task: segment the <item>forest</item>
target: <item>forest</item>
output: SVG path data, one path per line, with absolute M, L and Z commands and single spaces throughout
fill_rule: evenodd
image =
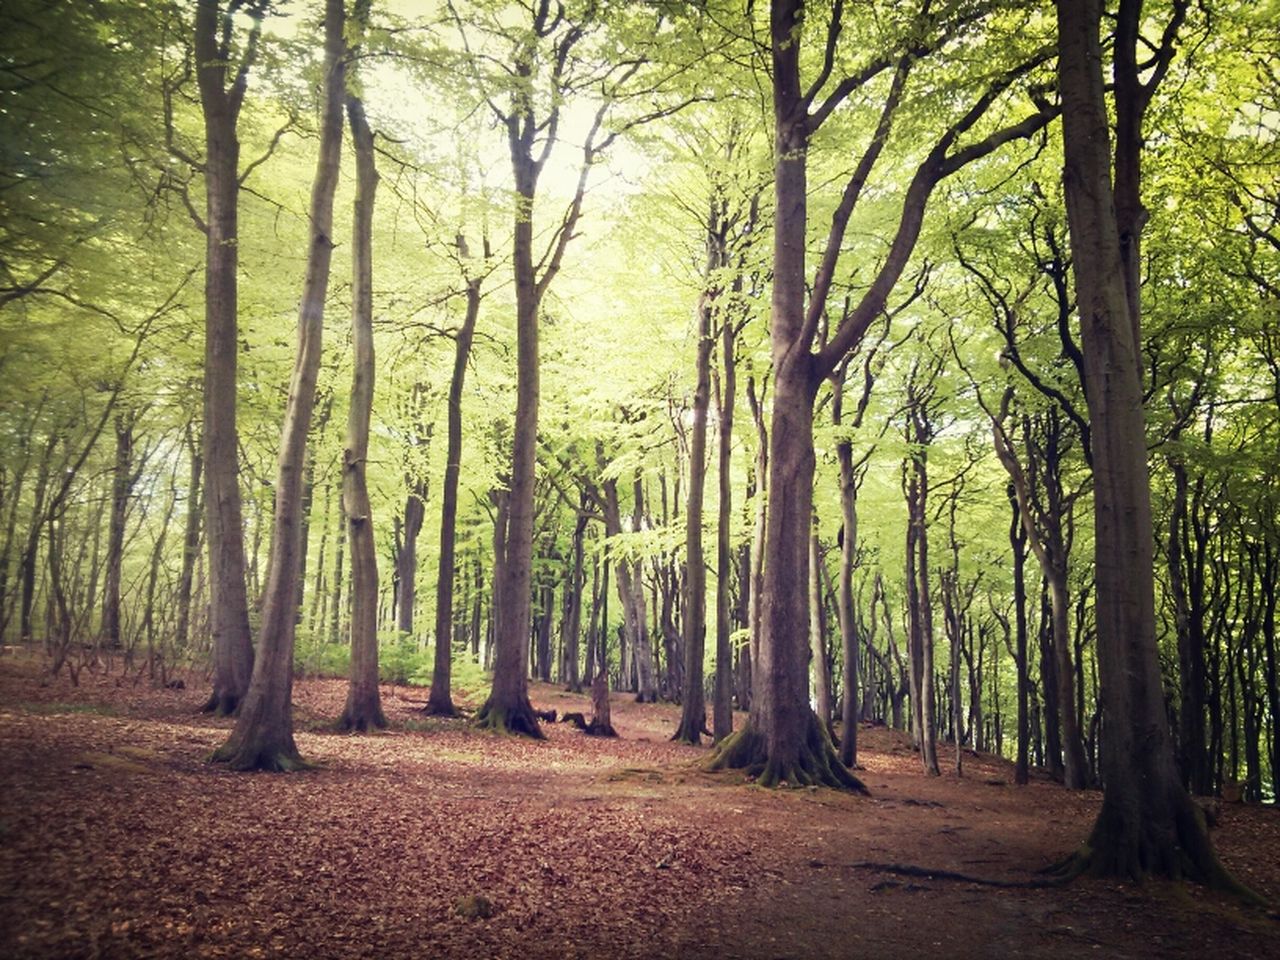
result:
M 927 948 L 997 886 L 1042 938 L 1032 956 L 1143 955 L 1150 929 L 1166 930 L 1175 955 L 1264 955 L 1277 936 L 1280 665 L 1280 5 L 1273 0 L 770 0 L 5 0 L 0 22 L 0 763 L 11 789 L 0 795 L 0 942 L 11 956 L 255 955 L 315 954 L 489 956 L 845 956 L 841 931 L 814 903 L 829 893 L 868 926 L 862 949 Z M 309 835 L 330 830 L 365 901 L 349 916 L 317 908 Z M 83 905 L 129 885 L 130 859 L 175 878 L 173 914 L 148 880 L 118 917 Z M 406 831 L 449 866 L 417 900 L 411 864 L 385 866 Z M 222 902 L 208 888 L 228 872 L 219 843 L 258 860 Z M 1153 898 L 1136 930 L 1112 921 L 1137 896 Z M 933 898 L 939 917 L 910 932 L 898 920 Z M 962 935 L 962 956 L 996 949 L 978 926 Z M 1202 923 L 1173 918 L 1190 889 Z M 110 855 L 67 837 L 112 836 Z M 597 928 L 572 914 L 605 899 Z M 110 824 L 85 790 L 113 798 Z M 869 921 L 880 893 L 902 901 Z

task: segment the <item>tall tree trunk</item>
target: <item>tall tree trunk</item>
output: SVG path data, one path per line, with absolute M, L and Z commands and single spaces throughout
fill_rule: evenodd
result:
M 442 490 L 440 541 L 436 595 L 435 651 L 432 684 L 426 711 L 431 715 L 454 716 L 457 712 L 451 697 L 453 583 L 455 572 L 457 505 L 463 437 L 462 402 L 466 370 L 481 303 L 481 277 L 469 277 L 467 281 L 466 306 L 463 323 L 456 333 L 454 366 L 449 387 L 447 418 L 446 464 Z M 460 255 L 465 262 L 468 252 L 465 239 L 459 234 L 457 241 Z
M 584 584 L 584 541 L 588 518 L 585 513 L 586 505 L 585 501 L 581 506 L 576 520 L 572 540 L 572 564 L 569 584 L 566 589 L 565 614 L 563 622 L 563 681 L 568 692 L 581 693 L 584 688 L 579 667 L 582 599 Z M 590 661 L 593 651 L 592 646 L 588 642 L 587 659 L 587 673 L 592 674 Z
M 1101 67 L 1101 0 L 1057 4 L 1059 32 L 1059 82 L 1063 102 L 1064 182 L 1081 325 L 1094 467 L 1098 656 L 1106 734 L 1102 754 L 1105 797 L 1086 849 L 1076 858 L 1075 867 L 1099 874 L 1139 879 L 1148 875 L 1190 877 L 1210 884 L 1243 890 L 1217 862 L 1202 814 L 1181 785 L 1169 736 L 1155 637 L 1153 542 L 1136 304 L 1129 296 L 1111 179 L 1109 121 Z
M 714 342 L 711 326 L 715 294 L 711 290 L 703 292 L 697 312 L 698 326 L 689 461 L 688 505 L 686 515 L 685 599 L 683 614 L 684 665 L 681 719 L 671 739 L 697 745 L 706 729 L 706 712 L 703 686 L 706 624 L 706 563 L 702 544 L 703 508 L 706 473 L 706 451 L 707 417 L 710 400 L 710 358 Z M 716 249 L 714 234 L 708 241 L 708 279 L 723 258 Z
M 478 724 L 502 731 L 544 739 L 528 697 L 528 642 L 531 626 L 532 558 L 537 428 L 540 402 L 539 313 L 542 287 L 536 276 L 533 247 L 533 221 L 534 199 L 540 166 L 532 157 L 534 132 L 530 108 L 517 109 L 509 118 L 509 145 L 517 198 L 513 235 L 513 258 L 516 310 L 516 407 L 504 561 L 501 579 L 495 581 L 495 599 L 501 610 L 495 631 L 496 651 L 492 691 L 475 718 Z M 531 65 L 522 59 L 518 68 L 526 76 L 531 75 Z
M 350 679 L 345 707 L 337 723 L 340 730 L 362 732 L 370 728 L 384 729 L 388 724 L 381 705 L 379 688 L 377 610 L 378 596 L 377 553 L 367 481 L 369 436 L 375 384 L 375 364 L 373 330 L 372 236 L 374 207 L 378 176 L 375 163 L 374 140 L 361 99 L 348 91 L 346 105 L 356 161 L 356 192 L 353 217 L 353 379 L 343 460 L 343 491 L 352 561 L 352 598 Z M 357 0 L 354 10 L 356 30 L 367 30 L 370 0 Z
M 261 5 L 255 5 L 254 39 L 236 76 L 228 87 L 230 22 L 236 3 L 224 13 L 218 0 L 199 0 L 196 11 L 194 49 L 205 131 L 206 252 L 204 397 L 203 410 L 206 521 L 214 660 L 213 690 L 203 709 L 223 715 L 236 713 L 249 686 L 254 664 L 254 651 L 250 632 L 241 497 L 239 482 L 236 408 L 239 341 L 237 325 L 239 150 L 237 122 L 246 91 L 247 73 L 262 14 Z
M 341 639 L 341 627 L 346 604 L 348 598 L 344 588 L 347 581 L 347 569 L 345 549 L 347 538 L 346 533 L 347 517 L 344 499 L 339 488 L 337 499 L 338 514 L 334 537 L 335 547 L 331 589 L 328 631 L 328 642 L 337 645 Z
M 1011 481 L 1007 490 L 1012 510 L 1012 516 L 1009 534 L 1013 563 L 1015 635 L 1015 658 L 1017 693 L 1015 784 L 1026 785 L 1029 781 L 1029 755 L 1030 737 L 1028 655 L 1028 628 L 1026 610 L 1027 593 L 1025 576 L 1027 535 L 1013 486 Z
M 842 685 L 844 692 L 842 716 L 841 762 L 852 769 L 857 767 L 859 663 L 859 646 L 854 606 L 853 575 L 857 544 L 857 490 L 852 451 L 852 441 L 843 434 L 836 444 L 840 480 L 841 530 L 837 596 L 837 618 L 840 631 L 843 665 Z M 842 369 L 833 390 L 832 407 L 833 424 L 838 427 L 842 425 L 844 378 Z
M 756 456 L 753 475 L 758 488 L 754 494 L 755 508 L 750 549 L 748 619 L 749 644 L 747 649 L 750 666 L 748 692 L 754 691 L 756 674 L 759 669 L 759 637 L 762 627 L 765 544 L 768 506 L 769 443 L 767 426 L 764 416 L 764 390 L 762 386 L 760 397 L 756 395 L 754 377 L 749 375 L 747 383 L 747 395 L 757 439 Z
M 201 540 L 201 517 L 203 505 L 203 493 L 201 485 L 203 462 L 199 446 L 195 441 L 190 424 L 185 435 L 190 467 L 184 532 L 182 561 L 177 591 L 177 622 L 175 632 L 175 644 L 180 649 L 187 649 L 190 634 L 191 612 L 194 576 Z
M 823 579 L 820 567 L 822 563 L 816 516 L 815 514 L 811 533 L 809 558 L 810 564 L 809 584 L 810 596 L 810 653 L 812 664 L 815 709 L 819 720 L 830 734 L 834 715 L 832 703 L 832 682 L 825 607 L 823 600 Z
M 914 470 L 918 479 L 917 535 L 915 542 L 918 555 L 917 569 L 921 635 L 920 688 L 921 716 L 921 756 L 926 773 L 936 776 L 940 774 L 936 751 L 936 732 L 934 653 L 934 626 L 929 585 L 928 536 L 925 522 L 928 487 L 927 468 L 923 453 L 914 460 Z
M 717 560 L 716 613 L 716 666 L 713 711 L 713 742 L 719 743 L 733 731 L 732 702 L 734 687 L 734 664 L 731 638 L 734 626 L 732 605 L 733 555 L 731 536 L 732 496 L 731 458 L 734 409 L 736 397 L 735 329 L 726 317 L 721 330 L 721 356 L 723 372 L 719 388 Z
M 101 636 L 103 645 L 110 649 L 118 649 L 122 646 L 121 623 L 121 586 L 125 541 L 125 530 L 129 501 L 133 486 L 133 416 L 119 411 L 115 417 L 115 458 L 112 475 L 112 488 L 104 582 Z
M 294 607 L 298 564 L 302 474 L 320 361 L 324 311 L 332 251 L 332 212 L 342 144 L 342 110 L 345 85 L 344 0 L 326 0 L 323 97 L 318 164 L 311 197 L 309 251 L 298 320 L 298 349 L 285 412 L 277 474 L 273 542 L 257 653 L 251 683 L 232 734 L 212 759 L 227 762 L 234 769 L 294 770 L 305 766 L 294 743 L 291 700 L 295 627 Z

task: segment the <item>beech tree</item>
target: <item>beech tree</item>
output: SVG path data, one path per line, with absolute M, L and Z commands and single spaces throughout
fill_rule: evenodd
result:
M 928 2 L 920 9 L 915 30 L 899 39 L 896 51 L 878 50 L 856 69 L 835 80 L 845 5 L 832 4 L 818 75 L 805 87 L 801 75 L 805 7 L 802 0 L 774 0 L 770 7 L 771 75 L 775 130 L 775 219 L 771 329 L 774 376 L 774 399 L 770 437 L 770 491 L 787 490 L 788 496 L 774 499 L 768 512 L 761 631 L 750 719 L 745 728 L 721 743 L 714 766 L 747 768 L 762 784 L 813 783 L 856 788 L 862 785 L 839 760 L 827 734 L 808 704 L 805 636 L 809 618 L 807 594 L 813 474 L 813 406 L 819 384 L 858 343 L 885 306 L 915 247 L 930 194 L 945 177 L 1013 140 L 1028 137 L 1047 124 L 1055 112 L 1047 102 L 1038 102 L 1032 112 L 973 141 L 963 142 L 989 109 L 1050 56 L 1045 47 L 989 78 L 967 109 L 936 138 L 911 178 L 891 246 L 869 287 L 820 351 L 814 351 L 818 326 L 839 262 L 848 221 L 884 149 L 913 71 L 920 61 L 940 52 L 966 28 L 965 18 L 954 21 L 934 15 Z M 806 271 L 807 207 L 807 159 L 813 137 L 838 106 L 879 78 L 888 78 L 875 129 L 842 193 L 811 285 Z
M 374 398 L 375 367 L 373 329 L 373 214 L 378 175 L 375 163 L 374 134 L 368 123 L 362 98 L 348 89 L 344 99 L 353 142 L 356 167 L 356 191 L 353 220 L 353 275 L 352 332 L 354 364 L 346 443 L 343 453 L 343 499 L 352 559 L 351 672 L 346 705 L 338 723 L 340 729 L 361 731 L 387 726 L 379 695 L 377 616 L 378 590 L 377 556 L 367 479 L 370 422 Z M 353 13 L 353 24 L 361 32 L 368 30 L 369 0 L 357 0 Z
M 1142 0 L 1121 0 L 1116 39 L 1117 87 L 1116 181 L 1113 187 L 1112 133 L 1102 71 L 1101 0 L 1058 4 L 1059 72 L 1063 109 L 1064 177 L 1092 434 L 1099 667 L 1107 733 L 1102 752 L 1104 802 L 1086 846 L 1071 862 L 1070 869 L 1139 880 L 1148 875 L 1189 878 L 1249 895 L 1216 859 L 1202 812 L 1182 786 L 1169 733 L 1155 639 L 1153 533 L 1140 358 L 1140 303 L 1137 250 L 1144 215 L 1139 192 L 1142 115 L 1173 54 L 1173 41 L 1186 5 L 1174 4 L 1151 76 L 1141 80 L 1136 60 L 1142 17 Z
M 332 213 L 342 145 L 342 113 L 345 91 L 344 0 L 326 0 L 325 13 L 320 145 L 310 207 L 310 240 L 299 310 L 297 354 L 290 386 L 280 445 L 275 496 L 275 521 L 257 653 L 250 686 L 229 739 L 212 755 L 215 761 L 226 762 L 234 769 L 296 770 L 305 766 L 294 742 L 292 716 L 293 655 L 296 624 L 296 582 L 300 549 L 302 486 L 306 449 L 320 361 L 324 313 L 332 251 Z
M 241 180 L 237 127 L 268 4 L 264 0 L 243 4 L 232 2 L 224 8 L 220 0 L 198 0 L 195 17 L 195 66 L 205 127 L 205 215 L 199 225 L 206 235 L 203 451 L 211 617 L 214 641 L 214 685 L 205 709 L 222 714 L 236 714 L 249 687 L 254 661 L 248 609 L 242 508 L 238 475 L 237 388 L 238 330 L 238 215 Z M 241 7 L 253 24 L 237 62 L 233 45 L 235 17 Z

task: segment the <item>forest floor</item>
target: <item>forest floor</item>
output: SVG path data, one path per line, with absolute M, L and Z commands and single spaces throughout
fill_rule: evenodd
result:
M 204 762 L 230 726 L 196 712 L 207 690 L 197 679 L 181 690 L 155 689 L 108 674 L 48 677 L 35 660 L 0 656 L 0 957 L 700 958 L 981 957 L 1280 958 L 1279 917 L 1195 887 L 1157 882 L 1141 887 L 1086 878 L 1055 888 L 1005 888 L 928 875 L 928 870 L 1019 882 L 1067 854 L 1087 835 L 1100 795 L 1069 792 L 1043 778 L 1019 789 L 1005 760 L 965 753 L 963 776 L 924 777 L 906 738 L 882 728 L 862 728 L 859 747 L 870 798 L 818 789 L 768 790 L 698 769 L 708 750 L 670 744 L 679 708 L 613 697 L 617 741 L 591 739 L 565 724 L 546 725 L 547 742 L 503 738 L 421 714 L 425 690 L 383 688 L 391 731 L 371 737 L 327 733 L 346 696 L 343 680 L 306 680 L 295 685 L 297 741 L 317 769 L 289 775 L 232 773 Z M 1226 865 L 1273 904 L 1280 904 L 1280 811 L 1227 804 L 1214 838 Z M 535 683 L 531 697 L 541 709 L 590 711 L 587 699 Z M 867 863 L 921 866 L 924 876 L 903 875 Z

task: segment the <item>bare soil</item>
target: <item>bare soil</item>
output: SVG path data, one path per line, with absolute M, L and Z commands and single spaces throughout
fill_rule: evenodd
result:
M 680 710 L 614 695 L 612 720 L 622 739 L 595 740 L 564 724 L 546 725 L 547 743 L 499 737 L 421 714 L 425 690 L 383 688 L 389 733 L 355 737 L 327 732 L 345 701 L 344 681 L 307 679 L 294 687 L 299 747 L 316 769 L 298 774 L 235 774 L 205 762 L 230 725 L 197 713 L 208 689 L 195 677 L 182 690 L 154 689 L 114 673 L 48 678 L 34 660 L 0 656 L 0 957 L 742 958 L 746 960 L 907 956 L 1070 958 L 1280 958 L 1278 916 L 1193 886 L 1157 883 L 1140 887 L 1085 878 L 1061 888 L 1002 887 L 941 877 L 941 870 L 989 881 L 1036 881 L 1036 870 L 1065 856 L 1087 835 L 1099 794 L 1071 793 L 1044 779 L 1016 788 L 1007 761 L 965 753 L 963 776 L 925 777 L 905 737 L 879 727 L 859 731 L 868 799 L 825 790 L 763 790 L 735 776 L 701 772 L 707 750 L 671 744 Z M 1275 809 L 1226 804 L 1214 838 L 1226 865 L 1273 904 L 1280 904 L 1280 816 Z M 590 711 L 588 699 L 536 684 L 531 696 L 539 709 Z M 923 868 L 919 875 L 894 871 L 888 865 Z

